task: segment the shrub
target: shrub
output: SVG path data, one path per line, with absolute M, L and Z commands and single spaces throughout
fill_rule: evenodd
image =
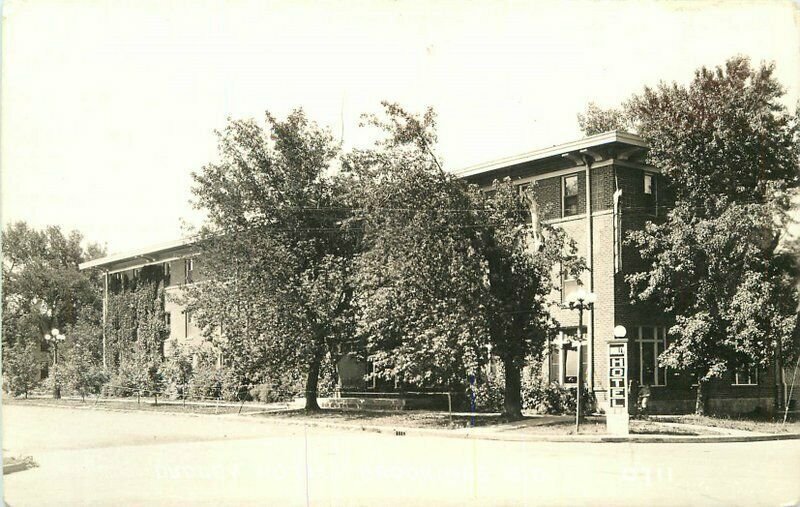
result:
M 548 382 L 541 376 L 541 363 L 536 363 L 524 372 L 522 380 L 522 393 L 523 409 L 535 411 L 539 413 L 552 414 L 574 414 L 576 410 L 576 388 L 563 386 L 556 382 Z M 585 387 L 582 391 L 583 402 L 582 407 L 584 413 L 588 413 L 594 405 L 594 397 Z
M 476 380 L 475 384 L 471 385 L 467 393 L 469 397 L 470 394 L 474 395 L 475 412 L 499 412 L 503 410 L 504 392 L 504 379 L 498 375 L 491 375 L 493 376 L 480 378 Z
M 27 397 L 31 390 L 35 388 L 39 382 L 40 369 L 41 365 L 36 355 L 36 346 L 35 341 L 31 340 L 26 343 L 18 341 L 15 345 L 7 347 L 3 345 L 3 389 L 7 392 L 15 396 L 23 394 Z
M 211 365 L 202 365 L 195 370 L 188 385 L 188 393 L 190 398 L 205 399 L 215 399 L 220 396 L 221 386 L 221 380 L 219 372 L 215 366 Z

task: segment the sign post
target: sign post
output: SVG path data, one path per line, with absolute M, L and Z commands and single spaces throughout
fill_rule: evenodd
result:
M 609 380 L 608 403 L 608 410 L 606 416 L 608 434 L 615 435 L 629 435 L 629 424 L 628 375 L 628 345 L 625 339 L 626 331 L 623 326 L 615 326 L 614 331 L 614 339 L 608 341 Z

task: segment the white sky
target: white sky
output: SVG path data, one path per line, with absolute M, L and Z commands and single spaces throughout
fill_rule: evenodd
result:
M 90 240 L 106 243 L 112 253 L 181 237 L 180 219 L 197 217 L 189 206 L 191 174 L 216 156 L 214 129 L 223 127 L 227 117 L 260 117 L 266 108 L 281 116 L 298 105 L 350 145 L 358 142 L 358 114 L 377 110 L 380 100 L 389 99 L 417 111 L 430 104 L 439 112 L 440 152 L 450 169 L 580 138 L 575 117 L 590 100 L 609 107 L 661 79 L 686 82 L 699 65 L 717 65 L 736 53 L 777 62 L 777 76 L 788 90 L 787 104 L 797 104 L 800 79 L 800 18 L 796 4 L 777 0 L 760 2 L 516 2 L 512 1 L 436 2 L 324 2 L 11 0 L 3 4 L 0 159 L 3 224 L 22 219 L 36 226 L 51 224 L 80 229 Z

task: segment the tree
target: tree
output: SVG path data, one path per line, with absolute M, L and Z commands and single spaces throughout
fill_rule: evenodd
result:
M 66 235 L 57 227 L 51 226 L 41 230 L 33 229 L 22 221 L 6 226 L 2 234 L 3 255 L 2 268 L 3 285 L 2 302 L 2 337 L 4 346 L 9 346 L 19 340 L 32 340 L 37 344 L 52 327 L 63 327 L 75 323 L 81 308 L 89 306 L 99 307 L 101 300 L 99 296 L 99 279 L 96 274 L 78 271 L 78 264 L 103 254 L 103 249 L 91 243 L 86 249 L 81 245 L 83 238 L 79 232 L 73 231 Z
M 64 353 L 65 359 L 63 364 L 60 368 L 63 380 L 68 388 L 80 394 L 83 400 L 87 394 L 99 394 L 104 384 L 108 382 L 109 378 L 102 365 L 102 328 L 99 312 L 90 307 L 83 309 L 77 320 L 76 324 L 68 328 L 66 334 L 68 338 Z
M 351 191 L 352 206 L 358 210 L 353 220 L 365 232 L 354 270 L 356 282 L 357 332 L 370 357 L 375 376 L 420 388 L 463 388 L 469 375 L 487 361 L 486 324 L 475 304 L 483 290 L 483 266 L 473 247 L 476 241 L 473 224 L 480 220 L 464 184 L 442 170 L 431 149 L 435 142 L 435 118 L 431 110 L 419 118 L 394 104 L 384 103 L 384 116 L 366 116 L 366 123 L 379 128 L 384 136 L 373 149 L 355 150 L 346 157 L 343 166 Z
M 30 391 L 39 383 L 41 362 L 37 357 L 37 344 L 32 340 L 18 341 L 13 345 L 3 347 L 3 388 L 15 397 L 23 393 L 26 399 Z
M 200 234 L 206 283 L 191 288 L 187 294 L 187 303 L 207 337 L 218 342 L 239 376 L 256 384 L 271 368 L 302 369 L 306 376 L 306 410 L 318 410 L 317 395 L 320 368 L 325 355 L 332 353 L 353 328 L 350 307 L 352 296 L 348 272 L 357 233 L 343 224 L 348 212 L 340 202 L 342 189 L 331 175 L 337 150 L 330 133 L 307 119 L 302 111 L 296 110 L 281 122 L 267 112 L 264 128 L 252 120 L 231 121 L 219 137 L 219 161 L 205 166 L 200 173 L 194 174 L 196 205 L 207 213 L 208 218 Z
M 382 128 L 386 136 L 374 149 L 353 152 L 344 162 L 361 214 L 355 218 L 364 229 L 363 245 L 356 264 L 358 330 L 370 353 L 376 375 L 389 379 L 394 378 L 418 387 L 461 386 L 493 355 L 501 359 L 506 369 L 504 411 L 511 418 L 521 417 L 520 373 L 525 357 L 540 352 L 547 335 L 555 329 L 555 323 L 549 316 L 547 298 L 553 288 L 551 277 L 554 261 L 579 269 L 577 257 L 566 255 L 564 233 L 546 227 L 544 248 L 535 247 L 528 206 L 511 181 L 496 182 L 493 192 L 486 194 L 443 171 L 432 149 L 435 143 L 435 117 L 430 110 L 419 118 L 394 104 L 384 104 L 384 117 L 368 116 L 369 123 Z
M 522 403 L 521 394 L 521 371 L 526 359 L 531 356 L 541 360 L 541 353 L 548 338 L 553 338 L 559 326 L 549 313 L 552 303 L 548 297 L 555 288 L 552 278 L 553 269 L 559 268 L 577 278 L 585 268 L 584 260 L 578 257 L 575 242 L 567 239 L 563 230 L 545 225 L 541 231 L 533 230 L 529 220 L 531 211 L 527 205 L 535 196 L 521 194 L 512 182 L 507 180 L 494 182 L 494 191 L 490 194 L 473 192 L 475 206 L 486 211 L 484 219 L 488 221 L 488 227 L 478 228 L 480 244 L 479 250 L 483 256 L 489 297 L 482 297 L 485 320 L 488 324 L 491 352 L 502 361 L 505 380 L 503 409 L 506 415 L 513 418 L 521 418 Z
M 676 319 L 669 332 L 672 342 L 659 359 L 662 365 L 694 373 L 698 382 L 696 412 L 705 413 L 706 382 L 735 368 L 769 363 L 775 354 L 793 343 L 792 334 L 795 327 L 797 294 L 790 255 L 777 249 L 788 211 L 789 189 L 797 186 L 800 139 L 797 116 L 789 113 L 780 101 L 784 92 L 773 75 L 774 67 L 765 63 L 754 69 L 746 58 L 736 56 L 714 70 L 699 68 L 689 86 L 663 83 L 634 97 L 624 106 L 650 147 L 648 160 L 666 175 L 676 204 L 662 223 L 648 223 L 644 229 L 630 234 L 628 243 L 640 251 L 646 269 L 628 276 L 634 300 L 652 302 Z
M 624 109 L 614 108 L 604 109 L 597 106 L 594 102 L 590 102 L 587 107 L 586 112 L 577 114 L 577 119 L 580 130 L 587 136 L 589 136 L 613 130 L 628 130 L 632 127 Z

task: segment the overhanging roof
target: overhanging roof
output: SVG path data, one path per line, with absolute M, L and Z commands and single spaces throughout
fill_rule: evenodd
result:
M 79 264 L 79 269 L 101 268 L 108 271 L 119 271 L 167 261 L 186 256 L 196 251 L 196 245 L 197 238 L 184 238 L 172 241 L 96 259 Z
M 637 135 L 621 131 L 610 131 L 591 136 L 575 141 L 471 166 L 455 171 L 454 175 L 465 178 L 521 164 L 577 152 L 615 143 L 635 148 L 648 148 L 645 140 Z M 197 238 L 184 238 L 173 241 L 118 254 L 111 255 L 80 264 L 79 269 L 101 268 L 110 272 L 121 271 L 181 258 L 196 252 Z
M 619 143 L 647 149 L 648 145 L 643 138 L 637 135 L 621 131 L 610 131 L 591 136 L 575 141 L 504 158 L 478 164 L 461 169 L 454 172 L 456 176 L 464 178 L 520 164 L 548 158 L 612 143 Z

